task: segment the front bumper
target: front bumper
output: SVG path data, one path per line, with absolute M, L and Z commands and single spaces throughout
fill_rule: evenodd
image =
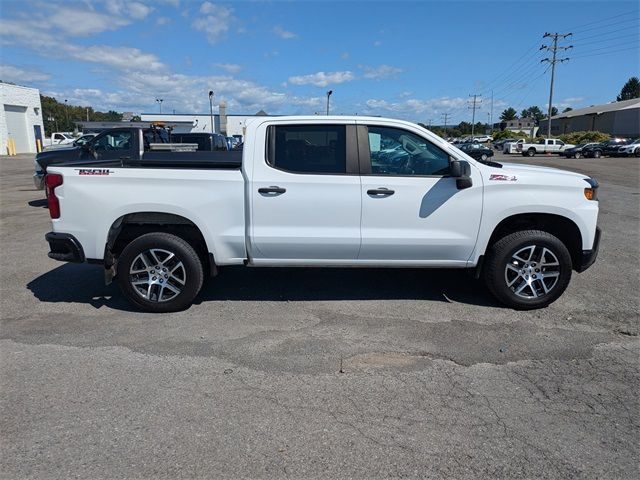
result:
M 76 238 L 72 235 L 64 233 L 50 232 L 45 235 L 46 240 L 49 244 L 50 248 L 49 257 L 56 260 L 77 263 L 83 263 L 85 260 L 85 255 L 82 246 Z
M 596 260 L 598 254 L 600 243 L 601 233 L 601 229 L 598 227 L 596 227 L 596 231 L 593 246 L 591 250 L 583 250 L 581 255 L 580 262 L 575 269 L 578 272 L 582 272 L 592 266 Z
M 43 190 L 45 187 L 44 179 L 46 174 L 42 171 L 36 171 L 33 175 L 33 179 L 35 188 L 39 190 Z

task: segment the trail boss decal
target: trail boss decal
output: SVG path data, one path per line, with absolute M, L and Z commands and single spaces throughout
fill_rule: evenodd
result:
M 90 168 L 82 168 L 78 169 L 75 170 L 77 170 L 79 175 L 86 175 L 93 176 L 97 175 L 98 176 L 109 175 L 113 172 L 108 169 Z
M 489 178 L 489 180 L 500 181 L 517 181 L 517 177 L 515 176 L 511 176 L 500 174 L 491 174 Z

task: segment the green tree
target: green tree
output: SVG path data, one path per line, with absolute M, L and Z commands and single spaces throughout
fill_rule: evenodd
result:
M 563 113 L 565 113 L 573 110 L 574 109 L 570 107 L 566 107 L 562 112 Z
M 617 101 L 629 100 L 636 98 L 640 98 L 640 80 L 634 76 L 629 79 L 622 88 L 620 93 L 617 97 Z
M 500 118 L 503 121 L 508 121 L 513 120 L 517 118 L 517 112 L 514 108 L 510 107 L 506 109 L 501 113 Z
M 45 130 L 45 135 L 51 135 L 52 132 L 59 131 L 73 131 L 77 122 L 85 121 L 88 119 L 91 121 L 122 121 L 122 114 L 115 111 L 103 112 L 95 111 L 92 107 L 71 105 L 60 102 L 52 97 L 41 95 L 40 97 Z
M 521 113 L 521 118 L 533 118 L 536 122 L 536 123 L 540 121 L 544 116 L 544 115 L 541 109 L 537 106 L 532 106 L 523 110 Z

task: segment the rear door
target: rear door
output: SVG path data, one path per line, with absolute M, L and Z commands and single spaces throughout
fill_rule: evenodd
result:
M 360 245 L 361 192 L 354 123 L 325 123 L 289 124 L 277 122 L 267 127 L 263 126 L 256 136 L 256 148 L 254 153 L 252 180 L 248 185 L 251 204 L 249 247 L 251 260 L 257 264 L 328 264 L 352 261 L 357 258 Z
M 472 187 L 460 190 L 456 186 L 456 179 L 449 176 L 450 154 L 429 140 L 419 129 L 406 126 L 391 127 L 385 124 L 377 124 L 372 121 L 365 126 L 358 126 L 358 140 L 362 173 L 362 218 L 361 227 L 362 243 L 358 259 L 363 261 L 392 263 L 429 264 L 464 266 L 475 247 L 481 217 L 483 188 L 480 172 L 472 166 Z

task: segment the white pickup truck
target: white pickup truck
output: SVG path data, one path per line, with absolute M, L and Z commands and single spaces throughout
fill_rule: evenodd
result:
M 547 153 L 562 154 L 567 149 L 576 147 L 572 144 L 566 144 L 562 141 L 558 139 L 540 139 L 535 143 L 528 143 L 524 142 L 517 147 L 521 152 L 523 156 L 527 156 L 531 157 L 537 154 Z
M 599 245 L 597 181 L 585 175 L 548 168 L 477 161 L 422 127 L 408 122 L 378 117 L 261 117 L 248 122 L 243 152 L 146 152 L 144 141 L 132 132 L 130 138 L 91 160 L 47 167 L 46 184 L 53 231 L 46 235 L 52 259 L 104 264 L 107 282 L 116 277 L 125 296 L 141 309 L 160 313 L 187 308 L 199 293 L 205 274 L 214 275 L 224 265 L 346 267 L 439 267 L 469 269 L 485 281 L 491 293 L 505 305 L 522 309 L 542 308 L 557 299 L 567 287 L 573 270 L 582 272 L 595 261 Z M 114 145 L 102 136 L 127 134 L 109 130 L 96 137 L 94 145 Z

